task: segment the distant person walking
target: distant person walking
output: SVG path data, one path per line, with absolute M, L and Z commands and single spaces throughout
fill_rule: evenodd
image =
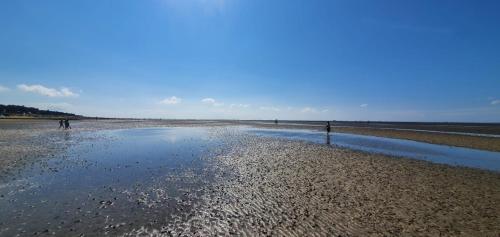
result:
M 64 125 L 65 129 L 71 129 L 70 122 L 69 124 L 69 119 L 67 119 L 64 121 Z
M 61 118 L 61 120 L 59 120 L 59 126 L 60 124 L 59 129 L 64 128 L 64 122 Z

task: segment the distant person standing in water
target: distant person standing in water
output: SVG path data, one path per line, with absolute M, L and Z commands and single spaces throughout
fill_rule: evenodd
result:
M 61 118 L 59 121 L 59 126 L 60 124 L 59 129 L 64 128 L 64 122 Z
M 69 119 L 67 119 L 64 121 L 65 127 L 65 129 L 71 129 L 70 122 L 69 124 Z
M 327 131 L 326 138 L 326 144 L 330 145 L 331 144 L 330 135 L 329 133 L 331 132 L 331 126 L 329 121 L 327 121 L 326 130 Z
M 276 125 L 278 124 L 278 120 L 276 118 L 275 121 L 274 121 Z

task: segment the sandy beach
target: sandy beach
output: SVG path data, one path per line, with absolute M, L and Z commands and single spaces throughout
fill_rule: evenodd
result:
M 298 142 L 269 140 L 258 138 L 247 138 L 229 154 L 217 159 L 218 165 L 222 167 L 215 185 L 205 197 L 205 202 L 201 208 L 195 208 L 194 217 L 184 224 L 180 233 L 206 235 L 228 235 L 244 233 L 248 235 L 277 236 L 450 236 L 495 236 L 499 234 L 500 175 L 471 169 L 455 168 L 406 159 L 399 159 Z
M 24 119 L 0 119 L 0 152 L 3 156 L 0 160 L 0 179 L 6 175 L 14 172 L 16 168 L 24 166 L 38 159 L 44 159 L 62 151 L 69 147 L 72 143 L 76 143 L 81 141 L 71 141 L 68 136 L 70 134 L 76 134 L 84 132 L 119 129 L 125 129 L 151 127 L 208 126 L 221 126 L 229 124 L 219 121 L 175 120 L 82 120 L 72 121 L 73 129 L 66 131 L 58 128 L 58 120 Z
M 0 1 L 0 225 L 0 237 L 27 237 L 31 236 L 82 237 L 297 236 L 353 237 L 378 236 L 459 236 L 500 237 L 500 13 L 500 1 L 362 1 L 270 1 L 236 0 L 64 1 Z
M 354 127 L 339 127 L 334 129 L 338 132 L 366 135 L 412 140 L 435 144 L 454 146 L 494 151 L 500 151 L 500 138 L 475 136 L 454 134 L 442 134 L 430 132 L 418 132 L 399 130 Z
M 499 126 L 482 126 L 471 127 L 448 126 L 430 125 L 422 126 L 414 125 L 412 126 L 408 125 L 404 126 L 397 124 L 385 124 L 380 126 L 368 125 L 365 123 L 348 123 L 334 122 L 332 128 L 333 132 L 357 134 L 393 138 L 417 141 L 435 144 L 439 144 L 453 146 L 494 151 L 500 151 L 500 147 Z M 276 125 L 270 122 L 265 123 L 253 121 L 240 121 L 237 123 L 252 126 L 266 128 L 297 129 L 319 130 L 323 131 L 325 126 L 324 122 L 295 123 L 283 122 Z M 461 134 L 461 133 L 482 134 L 487 136 L 477 136 Z M 487 137 L 489 136 L 498 136 L 496 137 Z
M 228 122 L 170 121 L 84 121 L 72 123 L 73 131 L 58 131 L 55 121 L 0 121 L 1 185 L 8 185 L 24 167 L 60 157 L 68 149 L 81 143 L 110 144 L 107 137 L 92 136 L 99 131 L 146 127 L 193 127 L 208 130 L 208 138 L 217 140 L 220 145 L 208 146 L 201 157 L 207 164 L 201 173 L 190 168 L 167 176 L 156 175 L 153 183 L 147 183 L 131 192 L 126 188 L 119 192 L 121 186 L 106 186 L 104 195 L 101 191 L 80 198 L 91 204 L 81 208 L 92 214 L 65 212 L 75 223 L 57 230 L 47 228 L 47 233 L 59 236 L 78 236 L 91 228 L 94 234 L 105 233 L 112 236 L 210 236 L 231 235 L 256 236 L 499 236 L 500 229 L 500 173 L 475 169 L 435 164 L 428 162 L 355 151 L 339 147 L 273 138 L 266 138 L 243 133 Z M 181 194 L 167 192 L 165 187 L 180 180 L 184 183 Z M 0 237 L 12 231 L 11 227 L 1 223 Z M 124 214 L 129 210 L 134 210 L 142 217 L 131 219 Z M 29 216 L 19 215 L 21 221 L 31 223 Z M 147 190 L 155 190 L 155 196 L 144 196 Z M 16 201 L 13 193 L 11 199 L 8 195 L 1 197 L 7 201 Z M 128 201 L 140 209 L 129 209 Z M 32 236 L 33 232 L 24 232 L 20 236 Z M 37 234 L 43 234 L 45 230 L 41 229 Z M 173 211 L 164 212 L 167 207 Z

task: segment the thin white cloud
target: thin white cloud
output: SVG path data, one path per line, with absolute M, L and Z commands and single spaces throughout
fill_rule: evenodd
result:
M 247 108 L 251 106 L 248 104 L 232 104 L 228 107 L 233 108 Z
M 31 85 L 21 84 L 17 86 L 17 88 L 25 92 L 27 92 L 39 94 L 44 96 L 53 97 L 75 97 L 80 96 L 76 93 L 72 92 L 69 88 L 63 87 L 58 90 L 53 88 L 49 88 L 41 85 Z
M 329 109 L 324 109 L 320 112 L 325 113 L 329 112 Z
M 302 109 L 301 112 L 304 113 L 315 113 L 318 111 L 314 108 L 308 107 L 306 107 Z
M 171 105 L 173 105 L 178 104 L 182 102 L 182 99 L 175 96 L 171 96 L 173 97 L 166 98 L 160 101 L 160 104 Z
M 201 100 L 201 102 L 207 104 L 211 104 L 215 103 L 215 99 L 211 98 L 205 98 Z
M 491 100 L 491 105 L 500 105 L 500 100 L 493 100 L 492 102 Z
M 365 108 L 368 107 L 368 104 L 361 104 L 360 106 L 361 108 Z
M 4 86 L 0 85 L 0 92 L 5 92 L 11 90 L 9 88 Z
M 200 101 L 204 104 L 215 106 L 221 106 L 225 104 L 221 103 L 220 103 L 215 100 L 216 99 L 210 98 L 205 98 Z
M 258 108 L 261 110 L 272 111 L 278 112 L 281 111 L 279 108 L 275 107 L 262 106 Z

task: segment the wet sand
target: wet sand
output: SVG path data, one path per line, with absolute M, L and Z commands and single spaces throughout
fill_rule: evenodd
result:
M 36 161 L 50 157 L 65 150 L 73 144 L 81 142 L 74 140 L 75 137 L 82 138 L 77 136 L 70 136 L 70 134 L 77 134 L 82 132 L 106 130 L 153 127 L 206 126 L 223 126 L 229 124 L 219 121 L 179 120 L 85 120 L 71 121 L 72 129 L 66 131 L 58 128 L 58 120 L 25 119 L 0 119 L 0 181 L 8 176 L 17 172 L 19 167 L 23 167 Z M 87 139 L 92 139 L 92 137 L 87 137 Z
M 399 130 L 402 129 L 433 129 L 439 132 L 475 132 L 471 128 L 463 129 L 459 129 L 455 127 L 451 128 L 445 128 L 433 126 L 383 126 L 385 127 L 369 126 L 355 123 L 348 126 L 333 123 L 332 132 L 347 133 L 384 137 L 410 140 L 436 144 L 462 147 L 492 151 L 500 151 L 500 137 L 490 137 L 453 134 L 419 131 Z M 317 122 L 309 124 L 289 123 L 280 123 L 277 125 L 270 123 L 244 122 L 240 122 L 238 123 L 257 127 L 268 128 L 299 129 L 320 130 L 324 130 L 325 124 Z M 475 133 L 484 133 L 496 136 L 498 136 L 497 126 L 489 129 L 479 128 Z
M 330 122 L 333 127 L 356 127 L 367 128 L 390 129 L 416 130 L 425 131 L 432 131 L 456 133 L 482 134 L 489 135 L 500 135 L 500 123 L 470 123 L 436 122 L 391 122 L 369 121 L 334 121 L 336 120 Z M 280 120 L 278 125 L 283 125 L 317 127 L 324 127 L 326 121 L 304 121 Z M 268 121 L 256 120 L 243 120 L 237 122 L 241 123 L 267 125 L 274 125 L 274 121 L 266 120 Z
M 470 133 L 485 134 L 496 135 L 500 135 L 500 123 L 451 123 L 423 122 L 359 122 L 335 121 L 333 126 L 346 126 L 357 127 L 380 128 L 401 129 L 424 130 L 447 132 Z
M 499 236 L 500 229 L 500 174 L 464 168 L 456 168 L 407 159 L 400 159 L 307 143 L 252 137 L 248 137 L 233 146 L 233 150 L 228 154 L 217 158 L 218 177 L 216 183 L 204 197 L 204 203 L 193 211 L 192 218 L 178 222 L 170 229 L 173 234 L 202 235 L 232 235 L 236 234 L 270 236 L 481 236 Z
M 500 138 L 472 136 L 453 134 L 442 134 L 427 132 L 418 132 L 398 130 L 390 130 L 384 129 L 384 130 L 373 128 L 351 127 L 338 127 L 333 130 L 337 132 L 351 133 L 363 135 L 367 135 L 403 139 L 425 142 L 429 143 L 463 147 L 493 151 L 500 151 Z
M 210 141 L 201 129 L 179 128 L 143 129 L 109 130 L 69 135 L 73 137 L 83 137 L 78 144 L 74 144 L 65 151 L 50 158 L 41 160 L 22 168 L 18 174 L 4 183 L 0 183 L 0 236 L 25 236 L 40 235 L 63 236 L 117 236 L 123 233 L 143 226 L 158 229 L 170 222 L 170 215 L 184 213 L 193 207 L 192 203 L 198 202 L 201 188 L 211 182 L 212 172 L 207 172 L 202 158 L 210 155 L 210 150 L 218 146 Z
M 195 121 L 176 124 L 172 126 L 205 126 L 211 127 L 211 136 L 221 139 L 225 145 L 212 147 L 211 156 L 206 158 L 209 165 L 206 171 L 214 176 L 213 181 L 204 183 L 186 195 L 195 197 L 177 201 L 185 206 L 181 212 L 173 212 L 173 216 L 165 216 L 164 225 L 141 223 L 114 231 L 105 233 L 113 235 L 136 236 L 218 235 L 281 236 L 440 236 L 500 236 L 500 173 L 434 164 L 422 161 L 378 155 L 312 143 L 260 137 L 242 133 L 236 129 L 226 126 L 232 123 L 216 122 L 205 124 Z M 54 121 L 34 121 L 27 125 L 22 122 L 0 124 L 0 149 L 2 156 L 2 183 L 13 176 L 5 167 L 16 167 L 39 162 L 63 151 L 84 140 L 65 139 L 64 131 L 53 131 Z M 117 128 L 171 126 L 166 121 L 152 122 L 108 121 L 100 124 L 83 121 L 72 125 L 76 128 L 70 133 Z M 153 222 L 160 217 L 146 213 L 161 213 L 161 205 L 149 207 L 141 219 Z M 193 180 L 204 179 L 206 174 L 189 173 L 178 177 Z M 123 216 L 128 209 L 113 209 L 118 205 L 109 205 L 107 210 Z M 84 231 L 86 226 L 79 226 Z M 133 203 L 138 199 L 134 196 Z

